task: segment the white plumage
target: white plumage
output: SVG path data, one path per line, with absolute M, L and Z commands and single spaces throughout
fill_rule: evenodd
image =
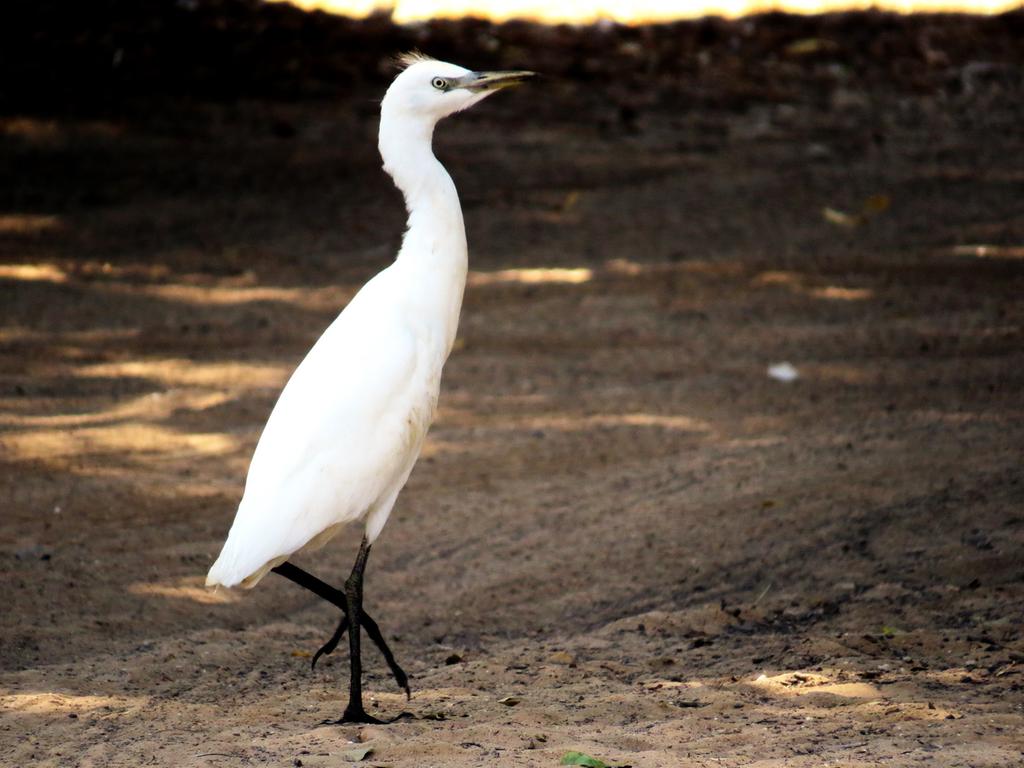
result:
M 467 268 L 467 251 L 462 214 L 455 186 L 431 150 L 432 129 L 439 119 L 472 105 L 499 88 L 517 82 L 530 73 L 479 74 L 452 64 L 416 57 L 394 81 L 382 102 L 379 145 L 385 168 L 404 195 L 409 214 L 408 229 L 395 262 L 370 280 L 322 335 L 292 375 L 270 415 L 251 462 L 243 497 L 224 547 L 208 574 L 206 585 L 250 587 L 294 553 L 322 546 L 348 522 L 365 519 L 367 543 L 374 543 L 418 457 L 436 409 L 442 370 L 455 339 Z

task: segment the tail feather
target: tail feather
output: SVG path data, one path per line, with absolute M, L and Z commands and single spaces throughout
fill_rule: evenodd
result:
M 233 549 L 229 539 L 220 555 L 209 571 L 205 583 L 207 587 L 223 586 L 228 588 L 239 587 L 247 589 L 254 587 L 272 568 L 286 560 L 288 556 L 280 556 L 271 559 L 254 568 L 251 559 L 242 560 Z

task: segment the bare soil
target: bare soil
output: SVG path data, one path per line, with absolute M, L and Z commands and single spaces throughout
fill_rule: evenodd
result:
M 381 766 L 554 766 L 571 749 L 619 766 L 1020 766 L 1024 760 L 1024 479 L 1024 148 L 1019 14 L 998 20 L 864 16 L 719 22 L 635 31 L 457 24 L 403 31 L 378 18 L 365 26 L 367 62 L 410 42 L 465 61 L 554 68 L 548 84 L 503 95 L 440 126 L 435 145 L 462 192 L 473 262 L 458 345 L 447 367 L 440 413 L 423 456 L 369 562 L 367 600 L 413 680 L 413 699 L 404 701 L 371 648 L 366 683 L 375 714 L 414 716 L 388 726 L 322 726 L 344 707 L 348 660 L 341 650 L 310 671 L 310 656 L 336 625 L 335 611 L 274 576 L 246 594 L 209 593 L 200 586 L 233 517 L 249 457 L 278 391 L 301 356 L 363 281 L 388 262 L 401 237 L 402 205 L 375 158 L 375 102 L 388 74 L 383 64 L 344 84 L 327 64 L 323 88 L 231 98 L 161 91 L 169 80 L 45 101 L 22 82 L 2 102 L 0 260 L 0 764 L 15 766 L 338 766 L 370 746 L 362 764 Z M 347 575 L 359 534 L 357 529 L 301 564 L 333 583 Z M 767 376 L 768 366 L 787 361 L 800 376 L 787 384 Z M 310 68 L 269 60 L 308 85 Z M 309 28 L 336 31 L 341 22 L 317 14 Z

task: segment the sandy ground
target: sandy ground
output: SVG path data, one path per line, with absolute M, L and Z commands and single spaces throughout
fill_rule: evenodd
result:
M 361 764 L 380 766 L 551 766 L 576 749 L 618 766 L 1020 766 L 1024 760 L 1024 485 L 1020 465 L 1024 436 L 1024 166 L 1019 91 L 991 91 L 990 84 L 956 93 L 840 92 L 830 100 L 794 98 L 689 112 L 653 107 L 605 121 L 594 106 L 613 84 L 553 83 L 542 91 L 507 94 L 441 127 L 436 144 L 462 191 L 473 261 L 459 341 L 447 369 L 439 416 L 421 460 L 369 562 L 367 600 L 412 678 L 413 698 L 406 703 L 370 649 L 366 684 L 375 714 L 415 716 L 386 727 L 320 726 L 344 707 L 348 661 L 341 651 L 310 672 L 310 655 L 335 627 L 334 611 L 273 576 L 249 594 L 208 593 L 200 586 L 231 521 L 259 429 L 292 367 L 363 280 L 387 263 L 402 231 L 401 201 L 377 167 L 371 95 L 347 104 L 247 102 L 189 112 L 187 128 L 93 119 L 6 118 L 2 151 L 9 169 L 0 240 L 0 764 L 14 766 L 340 766 L 370 747 Z M 344 580 L 359 536 L 356 530 L 301 564 L 334 583 Z M 800 374 L 791 384 L 768 378 L 766 367 L 788 360 Z

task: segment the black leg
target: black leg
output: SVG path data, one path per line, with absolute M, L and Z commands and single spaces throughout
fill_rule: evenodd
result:
M 376 622 L 366 612 L 361 613 L 361 625 L 366 630 L 368 635 L 381 652 L 397 684 L 406 691 L 407 700 L 411 699 L 411 692 L 407 676 L 403 669 L 399 666 L 385 640 Z
M 349 723 L 380 723 L 377 719 L 368 715 L 363 707 L 361 679 L 362 673 L 360 644 L 362 609 L 363 575 L 370 548 L 364 536 L 352 571 L 345 583 L 345 594 L 350 624 L 349 638 L 350 654 L 350 698 L 340 722 Z
M 288 561 L 271 570 L 296 584 L 312 592 L 321 598 L 342 610 L 344 615 L 332 638 L 325 643 L 314 657 L 314 665 L 320 656 L 331 653 L 336 647 L 348 626 L 348 607 L 345 594 Z M 397 663 L 376 622 L 365 611 L 361 611 L 360 620 L 368 635 L 381 652 L 396 682 L 407 693 L 407 698 L 411 696 L 407 675 Z

